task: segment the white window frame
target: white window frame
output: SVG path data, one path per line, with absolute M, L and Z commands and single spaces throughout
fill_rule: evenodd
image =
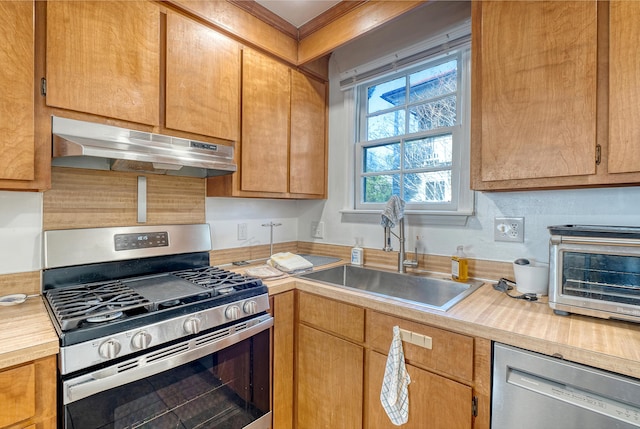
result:
M 355 145 L 355 198 L 354 205 L 356 210 L 383 210 L 385 202 L 378 203 L 364 202 L 364 177 L 376 175 L 379 173 L 364 173 L 364 162 L 363 155 L 365 148 L 374 147 L 391 143 L 399 143 L 401 147 L 401 157 L 404 155 L 404 145 L 406 141 L 437 136 L 451 133 L 453 141 L 451 167 L 446 169 L 451 171 L 451 202 L 436 202 L 414 203 L 406 201 L 406 210 L 434 211 L 441 212 L 453 211 L 457 209 L 459 196 L 461 160 L 461 150 L 464 149 L 463 110 L 464 74 L 466 70 L 466 65 L 463 60 L 463 49 L 437 58 L 431 58 L 402 71 L 388 74 L 377 79 L 358 85 L 356 91 L 357 120 L 356 121 L 358 132 Z M 456 123 L 452 126 L 433 129 L 411 134 L 408 133 L 368 142 L 365 136 L 367 132 L 367 120 L 369 116 L 367 110 L 367 94 L 368 88 L 374 85 L 410 75 L 417 72 L 452 60 L 456 60 L 462 73 L 457 73 L 456 108 Z M 400 170 L 386 172 L 382 174 L 407 174 L 401 158 L 401 164 Z
M 358 130 L 362 130 L 360 121 L 361 115 L 357 87 L 361 85 L 365 86 L 379 80 L 387 80 L 393 75 L 390 71 L 400 72 L 415 68 L 416 64 L 428 64 L 450 55 L 460 55 L 459 86 L 459 99 L 456 125 L 445 129 L 454 132 L 454 144 L 452 156 L 452 203 L 437 203 L 421 207 L 410 203 L 405 209 L 405 214 L 413 224 L 465 225 L 468 217 L 474 214 L 475 193 L 470 188 L 470 122 L 471 100 L 471 58 L 470 43 L 466 42 L 451 49 L 444 47 L 435 54 L 422 56 L 418 62 L 414 60 L 416 56 L 420 57 L 420 53 L 411 55 L 412 59 L 405 67 L 400 68 L 380 67 L 386 71 L 373 76 L 370 74 L 366 80 L 350 76 L 342 82 L 345 99 L 345 110 L 353 113 L 352 145 L 353 151 L 350 155 L 351 160 L 352 180 L 349 200 L 346 207 L 341 212 L 346 221 L 362 222 L 379 221 L 380 213 L 385 204 L 359 204 L 362 188 L 360 176 L 362 169 L 362 146 L 369 142 L 357 142 Z M 443 129 L 434 130 L 433 135 L 443 134 Z M 423 49 L 424 53 L 433 51 L 433 47 L 429 49 Z M 398 136 L 389 141 L 398 141 Z

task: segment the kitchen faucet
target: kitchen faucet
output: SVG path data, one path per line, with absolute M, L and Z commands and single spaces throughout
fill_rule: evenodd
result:
M 384 226 L 384 246 L 382 250 L 386 252 L 394 251 L 391 245 L 391 235 L 394 235 L 399 241 L 400 248 L 398 256 L 398 272 L 402 273 L 406 273 L 406 267 L 414 268 L 418 268 L 417 251 L 417 244 L 415 250 L 415 260 L 410 260 L 406 259 L 404 223 L 404 218 L 402 218 L 398 221 L 399 231 L 399 236 L 392 231 L 390 226 Z

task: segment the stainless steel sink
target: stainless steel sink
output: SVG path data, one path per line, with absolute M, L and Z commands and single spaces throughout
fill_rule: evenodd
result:
M 360 290 L 373 294 L 413 303 L 417 303 L 437 310 L 446 311 L 469 295 L 484 283 L 480 281 L 470 280 L 464 283 L 440 278 L 419 276 L 347 265 L 301 274 L 299 277 L 333 285 Z

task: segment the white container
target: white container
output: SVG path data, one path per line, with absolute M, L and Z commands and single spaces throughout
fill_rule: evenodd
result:
M 354 247 L 351 250 L 351 264 L 360 266 L 363 265 L 364 261 L 364 251 L 360 244 L 360 240 L 356 237 L 356 242 Z
M 514 271 L 517 290 L 521 293 L 526 293 L 542 295 L 548 295 L 549 279 L 549 264 L 536 262 L 535 260 L 529 259 L 530 263 L 526 265 L 513 264 Z

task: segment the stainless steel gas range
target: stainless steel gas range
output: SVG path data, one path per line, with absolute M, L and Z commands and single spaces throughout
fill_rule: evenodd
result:
M 269 330 L 274 321 L 267 311 L 269 307 L 267 288 L 259 279 L 248 277 L 209 265 L 210 232 L 207 224 L 58 230 L 44 232 L 44 252 L 43 291 L 47 307 L 60 338 L 59 371 L 59 406 L 60 427 L 84 429 L 109 427 L 128 428 L 271 428 L 270 347 Z

